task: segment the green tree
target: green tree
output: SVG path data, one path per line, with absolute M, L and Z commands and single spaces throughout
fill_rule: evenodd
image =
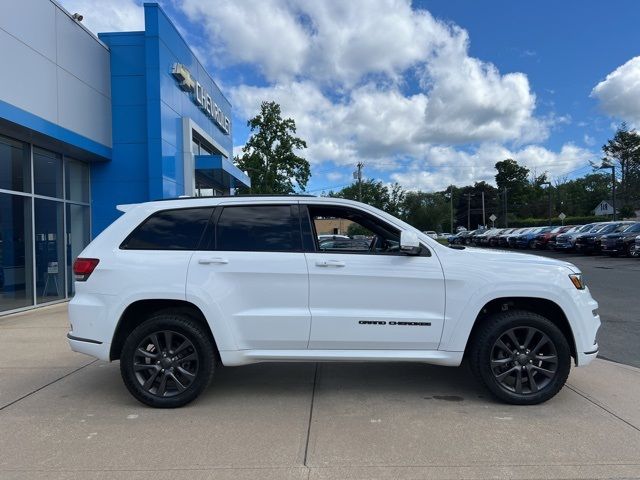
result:
M 640 134 L 634 130 L 630 130 L 626 124 L 623 122 L 616 132 L 613 138 L 609 140 L 602 148 L 604 155 L 603 162 L 612 165 L 618 164 L 618 170 L 620 181 L 620 201 L 617 207 L 624 206 L 630 207 L 635 204 L 640 200 Z
M 306 142 L 300 138 L 296 136 L 296 126 L 294 120 L 290 118 L 282 118 L 280 105 L 274 102 L 262 102 L 260 113 L 251 119 L 247 123 L 252 133 L 242 150 L 242 155 L 235 158 L 236 164 L 242 170 L 247 172 L 251 180 L 251 193 L 279 194 L 290 194 L 298 191 L 304 191 L 311 175 L 309 162 L 295 153 L 307 147 Z
M 529 180 L 529 169 L 520 165 L 514 159 L 506 159 L 496 163 L 495 167 L 497 171 L 495 178 L 500 194 L 504 195 L 505 188 L 507 192 L 508 208 L 509 212 L 523 213 L 520 211 L 526 208 L 528 201 L 527 197 L 530 185 Z
M 362 182 L 361 188 L 362 194 L 361 201 L 396 216 L 400 214 L 403 200 L 405 195 L 404 190 L 396 183 L 390 186 L 385 185 L 381 180 L 369 179 Z M 336 192 L 330 191 L 328 196 L 353 200 L 358 200 L 360 188 L 358 181 Z
M 450 232 L 450 207 L 449 200 L 444 192 L 429 193 L 418 191 L 406 192 L 403 203 L 402 210 L 402 217 L 406 222 L 422 231 L 431 230 L 442 232 L 445 228 Z

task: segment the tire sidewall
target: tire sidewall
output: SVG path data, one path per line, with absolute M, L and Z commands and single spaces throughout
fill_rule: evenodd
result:
M 192 401 L 207 388 L 213 374 L 215 353 L 212 343 L 207 334 L 197 323 L 187 316 L 176 314 L 159 314 L 153 316 L 134 329 L 125 341 L 120 360 L 120 368 L 122 377 L 127 388 L 132 395 L 141 402 L 147 405 L 158 408 L 174 408 L 183 406 Z M 171 330 L 184 336 L 192 343 L 198 357 L 198 369 L 195 379 L 183 393 L 170 397 L 159 397 L 143 390 L 136 377 L 133 367 L 134 352 L 142 340 L 151 334 L 162 330 Z
M 507 311 L 494 316 L 480 336 L 482 343 L 478 346 L 475 361 L 478 362 L 476 373 L 480 375 L 483 382 L 494 396 L 509 403 L 521 405 L 531 405 L 545 402 L 554 396 L 564 385 L 571 368 L 571 357 L 569 345 L 564 335 L 556 325 L 541 315 L 524 311 Z M 508 330 L 519 327 L 533 327 L 548 335 L 555 346 L 558 358 L 558 371 L 550 383 L 538 392 L 534 394 L 521 395 L 505 390 L 494 377 L 490 363 L 492 348 L 498 338 Z

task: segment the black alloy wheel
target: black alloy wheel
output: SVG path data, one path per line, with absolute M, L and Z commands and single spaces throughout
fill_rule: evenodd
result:
M 494 344 L 491 352 L 491 366 L 493 375 L 502 388 L 509 392 L 519 394 L 527 394 L 536 393 L 548 385 L 557 373 L 558 357 L 554 344 L 546 334 L 535 328 L 525 326 L 510 329 L 498 338 Z
M 469 349 L 469 358 L 471 367 L 474 374 L 496 398 L 511 404 L 528 405 L 537 404 L 548 400 L 558 393 L 565 383 L 571 368 L 571 357 L 569 343 L 557 325 L 541 315 L 532 312 L 520 310 L 509 310 L 494 314 L 481 320 Z
M 209 384 L 213 374 L 215 359 L 215 352 L 213 342 L 208 333 L 198 322 L 183 314 L 161 313 L 151 317 L 135 329 L 125 341 L 120 360 L 121 375 L 127 388 L 136 399 L 152 407 L 165 408 L 173 408 L 183 406 L 195 399 Z

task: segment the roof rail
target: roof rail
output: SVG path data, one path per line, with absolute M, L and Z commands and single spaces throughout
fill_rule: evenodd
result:
M 150 202 L 168 201 L 185 200 L 203 199 L 212 198 L 236 198 L 240 197 L 244 198 L 259 197 L 278 197 L 289 198 L 287 197 L 295 198 L 299 197 L 308 198 L 312 198 L 317 197 L 316 195 L 306 194 L 238 194 L 234 195 L 224 194 L 226 195 L 206 196 L 182 196 L 170 198 L 165 198 L 153 200 L 150 200 Z

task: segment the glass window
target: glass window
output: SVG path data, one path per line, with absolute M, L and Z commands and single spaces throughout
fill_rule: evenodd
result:
M 52 197 L 62 198 L 63 194 L 62 189 L 62 160 L 61 156 L 52 152 L 36 147 L 35 146 L 33 151 L 34 185 L 34 193 L 40 195 Z
M 74 291 L 74 276 L 72 272 L 72 266 L 74 261 L 88 244 L 90 240 L 90 214 L 89 207 L 80 205 L 70 204 L 66 204 L 66 229 L 67 267 L 67 273 L 68 291 L 69 295 L 73 295 Z
M 33 275 L 31 221 L 31 199 L 20 196 L 0 193 L 0 311 L 12 310 L 33 304 Z
M 65 282 L 64 255 L 63 247 L 64 243 L 63 203 L 44 199 L 35 199 L 35 243 L 36 277 L 36 303 L 43 303 L 65 298 Z
M 120 248 L 127 249 L 152 250 L 195 250 L 198 246 L 199 242 L 213 210 L 212 208 L 192 208 L 188 209 L 179 209 L 162 211 L 154 214 L 137 227 L 122 244 Z
M 30 162 L 28 144 L 11 139 L 6 137 L 0 136 L 0 189 L 13 190 L 24 192 L 30 192 L 31 183 L 30 180 Z
M 238 206 L 224 208 L 217 223 L 216 232 L 216 249 L 226 251 L 301 251 L 301 237 L 300 224 L 297 212 L 297 206 L 293 207 L 288 205 L 265 205 L 263 206 Z
M 89 202 L 89 165 L 85 163 L 70 159 L 66 159 L 65 172 L 65 176 L 66 198 L 69 200 L 87 203 Z
M 363 212 L 349 208 L 317 206 L 309 205 L 308 208 L 310 217 L 314 226 L 318 251 L 324 252 L 341 253 L 400 254 L 399 242 L 400 238 L 399 230 Z

